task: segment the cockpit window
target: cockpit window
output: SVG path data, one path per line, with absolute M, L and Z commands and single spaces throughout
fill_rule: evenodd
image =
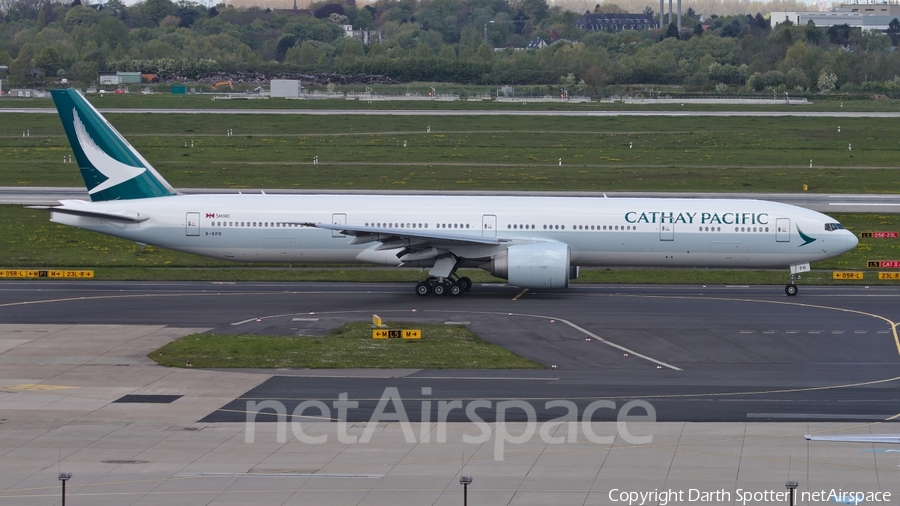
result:
M 828 231 L 833 231 L 845 229 L 844 228 L 840 223 L 826 223 L 825 226 L 825 230 Z

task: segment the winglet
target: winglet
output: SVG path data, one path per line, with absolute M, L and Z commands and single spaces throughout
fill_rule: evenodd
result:
M 50 91 L 92 201 L 135 199 L 177 195 L 176 191 L 80 93 L 69 88 Z

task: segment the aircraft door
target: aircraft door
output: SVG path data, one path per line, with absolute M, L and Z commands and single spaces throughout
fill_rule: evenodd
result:
M 670 223 L 661 223 L 660 226 L 660 241 L 674 241 L 674 224 Z
M 483 215 L 482 221 L 483 225 L 482 231 L 482 235 L 486 237 L 497 237 L 497 219 L 496 215 Z
M 778 218 L 776 221 L 776 242 L 790 242 L 790 219 L 786 218 Z
M 332 224 L 337 225 L 347 225 L 347 219 L 346 214 L 342 213 L 334 213 L 332 217 Z M 341 231 L 333 230 L 332 237 L 340 238 L 341 237 L 346 237 L 339 232 Z
M 199 236 L 200 217 L 200 213 L 186 213 L 186 236 Z

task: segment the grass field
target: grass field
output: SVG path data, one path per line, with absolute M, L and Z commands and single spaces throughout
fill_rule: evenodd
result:
M 542 368 L 542 366 L 502 348 L 486 342 L 464 327 L 432 324 L 390 322 L 388 327 L 398 329 L 422 329 L 422 338 L 418 341 L 407 341 L 399 339 L 372 340 L 372 327 L 369 323 L 350 322 L 324 337 L 195 334 L 184 337 L 150 353 L 149 358 L 165 366 L 215 368 L 388 368 L 521 369 Z
M 137 93 L 138 87 L 131 86 L 131 93 L 123 95 L 107 94 L 102 97 L 98 94 L 87 95 L 89 99 L 97 108 L 184 108 L 207 109 L 260 109 L 399 110 L 520 110 L 525 109 L 547 111 L 582 110 L 605 110 L 720 111 L 724 110 L 751 111 L 817 111 L 822 112 L 845 111 L 900 111 L 900 100 L 872 100 L 871 96 L 855 97 L 836 95 L 814 98 L 806 105 L 789 105 L 780 100 L 773 100 L 767 105 L 701 104 L 630 104 L 598 98 L 589 103 L 555 103 L 527 102 L 531 87 L 517 88 L 519 99 L 527 103 L 498 102 L 491 100 L 429 101 L 415 100 L 383 101 L 367 101 L 339 99 L 317 100 L 259 99 L 229 100 L 211 100 L 216 94 L 206 92 L 201 94 L 172 95 L 167 87 L 157 88 L 156 93 L 148 95 Z M 362 93 L 367 87 L 377 94 L 399 96 L 408 93 L 426 95 L 435 83 L 414 83 L 407 86 L 353 86 L 339 87 L 336 91 Z M 486 87 L 437 84 L 436 89 L 439 94 L 458 94 L 465 98 L 476 95 L 481 96 L 497 91 L 496 87 Z M 53 107 L 52 99 L 23 99 L 8 97 L 0 99 L 0 108 L 26 108 Z M 771 95 L 741 98 L 772 99 Z
M 900 160 L 900 123 L 893 119 L 841 118 L 621 117 L 616 118 L 337 116 L 273 116 L 109 114 L 108 118 L 175 187 L 367 189 L 531 190 L 771 192 L 799 192 L 805 183 L 812 192 L 900 193 L 900 178 L 895 168 Z M 4 114 L 0 130 L 0 186 L 82 186 L 77 167 L 62 162 L 71 152 L 55 114 Z M 28 129 L 32 136 L 23 138 L 22 131 Z
M 424 279 L 425 273 L 417 269 L 367 268 L 360 266 L 258 265 L 221 261 L 149 246 L 142 247 L 133 242 L 51 223 L 47 212 L 14 206 L 0 206 L 0 268 L 78 268 L 93 269 L 97 279 L 108 280 L 269 281 L 329 281 L 414 282 Z M 784 284 L 787 278 L 787 271 L 746 271 L 699 269 L 661 270 L 617 269 L 583 269 L 577 282 L 590 283 L 777 284 Z M 812 265 L 818 271 L 803 275 L 803 284 L 896 284 L 896 281 L 879 281 L 874 271 L 869 271 L 862 281 L 832 281 L 831 270 L 865 270 L 867 260 L 900 260 L 900 240 L 864 238 L 856 249 L 839 257 Z M 850 214 L 832 214 L 854 233 L 900 229 L 900 215 Z M 480 270 L 469 270 L 464 273 L 477 283 L 501 281 Z

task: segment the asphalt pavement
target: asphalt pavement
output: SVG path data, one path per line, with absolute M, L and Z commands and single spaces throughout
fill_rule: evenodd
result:
M 335 401 L 344 392 L 361 404 L 349 413 L 350 419 L 368 419 L 387 388 L 397 388 L 411 417 L 421 417 L 422 401 L 444 399 L 489 400 L 493 407 L 482 414 L 486 421 L 498 416 L 497 401 L 522 399 L 531 405 L 541 420 L 561 415 L 545 403 L 561 399 L 574 402 L 581 414 L 595 400 L 611 400 L 620 404 L 637 399 L 651 403 L 660 421 L 881 421 L 900 412 L 900 351 L 895 322 L 900 321 L 900 287 L 802 287 L 799 297 L 787 298 L 780 286 L 746 286 L 581 285 L 559 292 L 526 291 L 501 285 L 477 285 L 461 298 L 417 297 L 406 284 L 278 283 L 23 282 L 0 282 L 0 320 L 13 324 L 114 324 L 209 328 L 218 333 L 321 335 L 347 321 L 369 321 L 373 313 L 389 320 L 458 324 L 462 322 L 485 339 L 544 365 L 546 369 L 523 371 L 415 370 L 381 372 L 296 370 L 240 372 L 274 375 L 202 419 L 207 422 L 240 421 L 248 399 L 278 399 L 293 406 L 305 400 Z M 594 420 L 609 420 L 615 411 L 595 411 Z M 449 413 L 448 421 L 469 416 L 463 410 Z

